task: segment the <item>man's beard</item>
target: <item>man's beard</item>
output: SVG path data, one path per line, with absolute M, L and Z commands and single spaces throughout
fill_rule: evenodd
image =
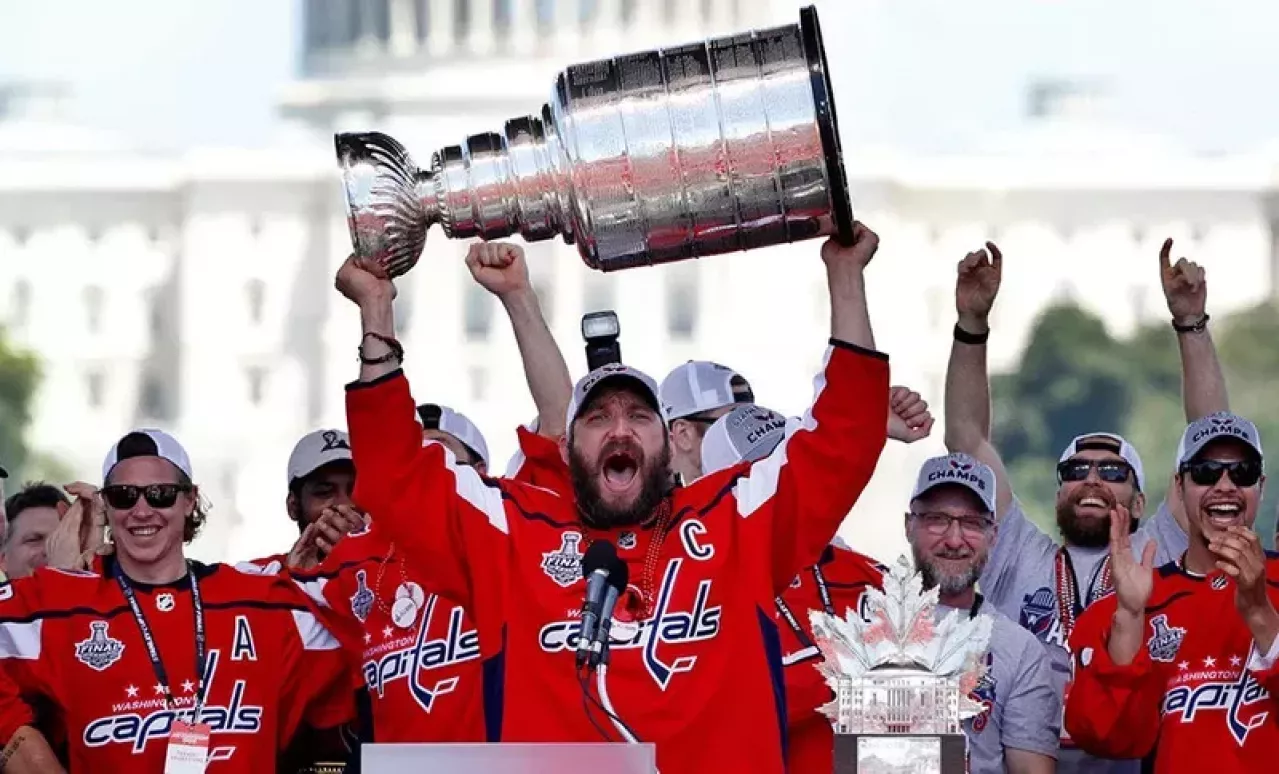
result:
M 915 564 L 922 577 L 923 584 L 925 589 L 938 588 L 941 595 L 954 595 L 963 593 L 973 587 L 978 581 L 988 559 L 985 554 L 978 554 L 968 557 L 972 562 L 966 570 L 956 573 L 943 572 L 935 563 L 936 557 L 925 557 L 912 545 Z
M 598 456 L 599 462 L 592 464 L 583 458 L 574 446 L 570 445 L 568 466 L 578 509 L 585 524 L 596 529 L 608 529 L 642 524 L 653 512 L 672 487 L 671 449 L 667 438 L 657 458 L 643 461 L 643 467 L 636 475 L 641 477 L 640 492 L 628 508 L 618 508 L 608 505 L 604 500 L 599 483 L 602 464 L 612 450 L 606 445 Z M 631 446 L 637 460 L 643 457 L 642 452 Z
M 1115 498 L 1105 486 L 1082 486 L 1077 488 L 1071 498 L 1063 503 L 1059 501 L 1056 507 L 1056 520 L 1065 544 L 1083 548 L 1103 548 L 1109 546 L 1110 528 L 1110 517 L 1094 518 L 1080 517 L 1075 512 L 1079 502 L 1083 499 L 1090 497 L 1100 498 L 1111 507 L 1116 503 Z

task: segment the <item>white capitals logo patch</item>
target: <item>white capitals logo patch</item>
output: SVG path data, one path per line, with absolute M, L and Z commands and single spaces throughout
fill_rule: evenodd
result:
M 1187 631 L 1181 627 L 1172 627 L 1168 625 L 1168 617 L 1165 613 L 1150 618 L 1150 624 L 1153 634 L 1146 642 L 1151 659 L 1159 662 L 1170 663 L 1174 661 Z
M 90 638 L 77 643 L 75 652 L 77 660 L 96 671 L 102 672 L 120 660 L 125 645 L 120 641 L 110 637 L 108 633 L 108 621 L 95 621 L 90 623 Z
M 567 588 L 582 579 L 582 573 L 581 564 L 583 556 L 579 548 L 582 538 L 580 533 L 572 531 L 567 531 L 561 534 L 561 544 L 557 550 L 550 552 L 543 553 L 543 560 L 541 566 L 546 575 L 563 588 Z

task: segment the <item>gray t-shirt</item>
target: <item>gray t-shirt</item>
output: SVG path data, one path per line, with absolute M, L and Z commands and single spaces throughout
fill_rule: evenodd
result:
M 998 535 L 978 585 L 988 602 L 1045 644 L 1051 661 L 1055 688 L 1062 695 L 1071 676 L 1072 665 L 1058 613 L 1055 570 L 1058 543 L 1029 521 L 1019 502 L 1015 500 L 999 523 Z M 1159 566 L 1179 558 L 1188 547 L 1188 539 L 1164 502 L 1155 514 L 1142 522 L 1131 542 L 1138 557 L 1147 543 L 1153 540 L 1157 547 L 1155 565 Z M 1076 588 L 1086 605 L 1100 596 L 1102 560 L 1108 552 L 1105 548 L 1092 549 L 1071 546 L 1067 549 L 1077 580 Z M 1140 769 L 1139 762 L 1103 760 L 1089 756 L 1066 742 L 1058 758 L 1058 771 L 1064 774 L 1136 774 Z
M 987 659 L 988 670 L 975 691 L 976 697 L 988 706 L 987 711 L 964 722 L 964 730 L 969 742 L 969 774 L 1005 774 L 1005 749 L 1020 749 L 1057 758 L 1061 718 L 1061 695 L 1054 685 L 1050 664 L 1045 647 L 1028 632 L 990 605 L 984 603 L 979 612 L 991 616 L 993 623 Z M 942 616 L 953 609 L 939 605 L 937 609 Z

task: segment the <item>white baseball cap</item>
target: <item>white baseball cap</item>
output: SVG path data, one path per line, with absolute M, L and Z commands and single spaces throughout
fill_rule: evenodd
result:
M 910 498 L 912 502 L 933 488 L 946 485 L 956 485 L 964 487 L 976 494 L 987 511 L 993 514 L 996 509 L 996 479 L 992 468 L 964 453 L 953 453 L 948 455 L 930 458 L 923 463 Z
M 490 462 L 488 446 L 484 437 L 478 426 L 463 414 L 448 407 L 437 404 L 428 403 L 417 406 L 418 417 L 424 428 L 438 430 L 454 437 L 482 461 L 487 469 Z
M 772 410 L 751 404 L 743 404 L 716 420 L 707 430 L 702 440 L 701 453 L 703 475 L 725 469 L 744 461 L 754 462 L 769 455 L 785 437 L 788 421 L 786 417 Z
M 592 393 L 601 385 L 619 381 L 630 381 L 640 388 L 640 394 L 661 414 L 662 404 L 657 384 L 654 379 L 640 370 L 617 363 L 610 363 L 593 370 L 577 382 L 574 388 L 567 411 L 566 434 L 571 439 L 572 426 L 579 413 L 589 402 Z
M 668 422 L 681 418 L 741 403 L 748 404 L 754 403 L 754 396 L 748 381 L 735 371 L 725 366 L 709 361 L 689 361 L 672 370 L 662 382 L 659 393 Z
M 1140 456 L 1135 448 L 1120 435 L 1106 432 L 1094 432 L 1075 437 L 1064 449 L 1059 458 L 1059 464 L 1066 461 L 1080 452 L 1089 449 L 1103 449 L 1107 451 L 1116 451 L 1111 445 L 1117 446 L 1117 454 L 1132 468 L 1138 491 L 1145 492 L 1145 483 L 1144 470 Z M 1105 442 L 1110 440 L 1111 444 Z
M 1264 455 L 1258 429 L 1254 423 L 1238 415 L 1228 412 L 1217 412 L 1201 418 L 1188 426 L 1184 432 L 1178 446 L 1177 455 L 1177 465 L 1178 469 L 1192 460 L 1211 442 L 1224 438 L 1232 438 L 1244 444 L 1257 455 L 1258 460 L 1264 460 Z
M 289 457 L 287 471 L 288 478 L 287 483 L 291 488 L 297 480 L 307 477 L 323 466 L 340 461 L 352 461 L 352 454 L 348 435 L 344 432 L 334 429 L 319 429 L 306 435 L 298 441 Z
M 159 457 L 171 463 L 189 479 L 193 479 L 192 467 L 189 456 L 183 446 L 173 437 L 167 433 L 157 429 L 145 428 L 132 431 L 124 436 L 109 450 L 103 463 L 102 472 L 104 483 L 108 479 L 111 472 L 118 463 L 127 459 L 139 457 Z

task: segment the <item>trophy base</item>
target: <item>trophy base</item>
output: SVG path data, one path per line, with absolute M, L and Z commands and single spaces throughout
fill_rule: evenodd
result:
M 963 734 L 935 735 L 835 734 L 834 774 L 967 774 L 967 742 Z

